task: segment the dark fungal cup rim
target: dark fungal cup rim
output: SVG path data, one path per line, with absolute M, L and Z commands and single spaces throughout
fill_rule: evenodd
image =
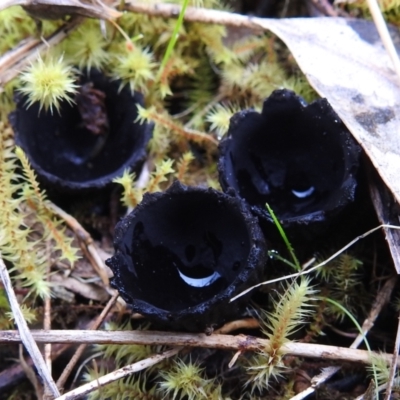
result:
M 127 88 L 120 89 L 120 82 L 107 77 L 103 72 L 96 69 L 92 69 L 88 71 L 80 71 L 79 79 L 83 79 L 82 84 L 93 82 L 93 88 L 107 93 L 112 99 L 116 98 L 125 103 L 128 97 L 131 104 L 123 110 L 125 114 L 121 120 L 121 115 L 114 117 L 115 124 L 110 128 L 110 137 L 106 138 L 105 146 L 94 159 L 94 169 L 97 173 L 84 172 L 83 178 L 79 177 L 78 166 L 73 166 L 75 172 L 72 176 L 68 171 L 67 160 L 57 164 L 57 154 L 50 154 L 46 157 L 55 157 L 51 164 L 47 161 L 43 151 L 39 151 L 41 138 L 39 132 L 35 133 L 37 144 L 33 143 L 33 139 L 26 136 L 30 133 L 20 122 L 27 112 L 32 113 L 28 108 L 37 109 L 38 103 L 33 104 L 27 108 L 26 101 L 27 97 L 17 92 L 14 97 L 18 108 L 9 114 L 9 120 L 15 133 L 15 143 L 22 148 L 27 155 L 30 163 L 37 174 L 40 181 L 63 192 L 75 192 L 96 189 L 102 189 L 111 185 L 113 180 L 123 174 L 125 170 L 139 171 L 147 156 L 146 146 L 151 137 L 154 125 L 153 123 L 140 124 L 134 121 L 135 116 L 128 117 L 138 105 L 143 105 L 143 95 L 138 92 L 132 92 Z M 120 145 L 123 153 L 120 157 L 121 161 L 107 162 L 112 158 L 118 158 L 118 149 L 117 145 L 112 146 L 112 152 L 108 150 L 108 145 L 118 137 L 122 138 L 122 143 L 129 143 L 129 147 Z M 60 122 L 41 122 L 48 125 L 50 132 L 53 126 L 61 126 L 66 115 L 60 114 L 56 109 L 52 112 Z M 61 109 L 66 106 L 68 115 L 75 106 L 62 99 Z M 49 112 L 42 110 L 44 119 L 50 120 L 51 116 Z M 107 112 L 110 112 L 108 104 L 115 104 L 114 100 L 109 100 L 107 106 Z M 129 133 L 136 134 L 135 139 L 129 139 Z M 61 173 L 57 173 L 57 165 L 61 165 Z M 50 149 L 54 146 L 48 141 Z M 61 154 L 60 159 L 64 158 L 65 154 Z M 129 129 L 129 121 L 133 126 Z M 64 136 L 69 132 L 66 128 Z M 76 144 L 71 144 L 73 150 Z
M 312 219 L 318 223 L 325 221 L 328 217 L 340 211 L 343 207 L 354 199 L 356 184 L 356 176 L 359 165 L 360 147 L 326 98 L 318 99 L 308 105 L 302 97 L 287 89 L 280 89 L 273 92 L 269 97 L 264 100 L 261 112 L 251 109 L 241 110 L 231 118 L 229 128 L 219 145 L 219 154 L 218 168 L 220 184 L 225 192 L 234 193 L 249 203 L 253 213 L 263 220 L 273 222 L 265 206 L 249 202 L 241 192 L 234 167 L 228 167 L 232 161 L 230 152 L 237 139 L 243 137 L 243 132 L 256 131 L 267 121 L 271 122 L 279 114 L 283 115 L 287 113 L 289 119 L 291 113 L 295 112 L 309 124 L 315 124 L 316 132 L 314 136 L 318 134 L 317 127 L 332 124 L 331 131 L 338 135 L 336 140 L 344 149 L 341 154 L 343 158 L 343 173 L 339 184 L 334 189 L 336 199 L 340 194 L 349 198 L 346 204 L 340 200 L 336 202 L 332 200 L 328 201 L 318 209 L 288 216 L 277 215 L 284 225 L 288 224 L 301 225 Z
M 264 266 L 266 259 L 265 241 L 256 219 L 242 200 L 225 194 L 210 188 L 206 189 L 186 186 L 177 181 L 164 192 L 146 194 L 142 202 L 126 217 L 118 223 L 115 229 L 114 245 L 116 254 L 105 262 L 114 272 L 112 284 L 120 293 L 129 306 L 135 311 L 164 323 L 179 324 L 186 319 L 191 320 L 203 320 L 204 314 L 207 322 L 207 315 L 220 305 L 227 305 L 232 297 L 247 288 L 247 282 L 252 275 L 260 273 L 261 265 Z M 213 200 L 224 199 L 231 208 L 239 212 L 247 229 L 246 235 L 249 241 L 249 248 L 246 258 L 246 263 L 242 269 L 228 286 L 217 294 L 196 305 L 187 306 L 179 310 L 169 310 L 158 307 L 142 299 L 134 298 L 129 292 L 129 288 L 126 288 L 118 271 L 119 263 L 123 262 L 124 255 L 122 251 L 123 240 L 134 222 L 137 215 L 165 196 L 181 195 L 187 193 L 200 193 L 207 196 L 211 196 Z M 240 301 L 230 306 L 234 308 L 238 306 Z M 255 284 L 257 277 L 249 283 Z M 246 296 L 242 301 L 247 300 Z

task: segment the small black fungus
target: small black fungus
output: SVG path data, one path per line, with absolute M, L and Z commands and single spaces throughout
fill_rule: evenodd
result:
M 260 276 L 266 260 L 266 250 L 264 238 L 255 218 L 242 200 L 211 189 L 187 187 L 176 181 L 165 193 L 146 194 L 142 202 L 129 215 L 119 222 L 115 230 L 114 244 L 116 252 L 106 263 L 114 272 L 113 285 L 133 310 L 146 316 L 163 327 L 193 331 L 202 331 L 211 325 L 220 325 L 239 314 L 248 299 L 244 296 L 232 303 L 228 303 L 232 297 L 259 281 Z
M 151 136 L 152 125 L 135 122 L 138 114 L 137 105 L 143 105 L 143 97 L 139 92 L 132 93 L 127 87 L 119 91 L 119 82 L 111 80 L 98 71 L 92 69 L 88 74 L 82 73 L 79 83 L 81 88 L 72 105 L 63 100 L 59 111 L 50 112 L 40 108 L 40 103 L 35 103 L 27 108 L 27 98 L 19 94 L 16 96 L 17 108 L 9 117 L 15 133 L 16 144 L 22 147 L 41 181 L 58 189 L 72 191 L 102 188 L 111 183 L 114 178 L 121 175 L 125 169 L 139 170 L 146 156 L 146 146 Z
M 227 135 L 220 143 L 219 176 L 223 191 L 233 190 L 250 204 L 253 212 L 259 217 L 262 227 L 271 233 L 271 218 L 264 204 L 268 203 L 283 225 L 294 236 L 311 236 L 324 230 L 328 226 L 330 218 L 335 216 L 347 205 L 353 202 L 357 185 L 356 176 L 359 162 L 360 148 L 326 99 L 320 99 L 308 105 L 291 90 L 276 90 L 264 102 L 261 114 L 253 110 L 243 110 L 232 117 Z

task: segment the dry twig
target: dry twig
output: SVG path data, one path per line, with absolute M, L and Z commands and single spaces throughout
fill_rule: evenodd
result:
M 72 400 L 80 398 L 89 393 L 99 388 L 115 381 L 121 379 L 134 373 L 150 367 L 158 363 L 167 358 L 169 358 L 177 354 L 182 348 L 175 348 L 165 352 L 161 354 L 156 354 L 146 359 L 127 366 L 121 368 L 99 378 L 91 382 L 69 392 L 57 398 L 56 400 Z
M 254 318 L 244 318 L 246 319 L 242 319 L 229 322 L 213 332 L 215 334 L 226 334 L 236 330 L 243 329 L 257 329 L 261 326 L 258 320 Z
M 301 400 L 305 398 L 309 395 L 315 392 L 315 389 L 323 383 L 332 377 L 336 372 L 340 370 L 340 367 L 336 366 L 332 366 L 334 367 L 330 367 L 324 368 L 320 374 L 313 377 L 311 381 L 311 386 L 303 391 L 292 397 L 290 400 Z
M 241 27 L 245 27 L 258 30 L 264 30 L 255 22 L 261 19 L 223 11 L 199 8 L 195 7 L 187 7 L 185 11 L 184 20 L 191 22 L 199 22 Z M 181 6 L 174 4 L 158 4 L 140 3 L 135 1 L 133 2 L 127 2 L 124 8 L 128 11 L 155 16 L 170 18 L 176 18 L 180 15 Z
M 74 17 L 67 23 L 61 27 L 54 33 L 45 39 L 45 43 L 35 38 L 30 38 L 21 42 L 20 45 L 0 58 L 0 86 L 4 86 L 8 82 L 17 76 L 24 68 L 30 62 L 37 57 L 37 54 L 48 49 L 49 46 L 55 45 L 65 39 L 69 34 L 71 32 L 77 28 L 84 19 L 81 17 Z
M 105 331 L 75 330 L 54 330 L 50 331 L 32 330 L 31 334 L 36 341 L 46 343 L 115 344 L 165 345 L 176 346 L 214 348 L 226 350 L 259 351 L 261 348 L 268 352 L 270 340 L 244 335 L 212 335 L 150 331 Z M 334 346 L 305 343 L 290 342 L 283 345 L 281 349 L 285 354 L 303 357 L 339 360 L 350 362 L 360 362 L 366 364 L 371 364 L 369 351 Z M 0 343 L 13 343 L 22 341 L 18 331 L 10 331 L 0 331 Z M 382 356 L 389 365 L 392 359 L 392 354 L 383 354 Z
M 390 59 L 392 60 L 393 66 L 398 78 L 400 84 L 400 61 L 395 47 L 380 9 L 377 0 L 367 0 L 367 3 L 374 22 L 376 27 L 378 31 L 384 46 L 389 55 Z
M 84 243 L 88 252 L 90 255 L 89 259 L 93 267 L 100 277 L 105 286 L 109 287 L 109 280 L 106 269 L 105 265 L 98 252 L 97 247 L 94 242 L 90 235 L 81 225 L 78 221 L 59 207 L 50 201 L 46 201 L 46 206 L 50 210 L 60 218 L 64 220 L 69 227 L 73 230 L 79 240 Z
M 363 334 L 360 333 L 354 341 L 352 345 L 356 349 L 364 339 L 366 335 L 373 326 L 375 321 L 378 317 L 383 308 L 389 301 L 394 288 L 397 281 L 397 276 L 393 276 L 393 277 L 387 280 L 383 286 L 379 291 L 376 296 L 375 300 L 369 313 L 362 326 Z
M 400 314 L 398 320 L 398 325 L 396 338 L 392 361 L 391 365 L 390 370 L 389 378 L 387 386 L 384 400 L 388 400 L 391 398 L 391 394 L 394 383 L 395 376 L 397 368 L 397 364 L 399 355 L 400 343 Z
M 50 391 L 55 398 L 60 395 L 56 385 L 47 367 L 45 362 L 24 318 L 20 308 L 11 283 L 11 280 L 3 260 L 0 257 L 0 276 L 3 282 L 4 287 L 7 294 L 12 312 L 18 328 L 18 335 L 29 353 L 39 374 Z

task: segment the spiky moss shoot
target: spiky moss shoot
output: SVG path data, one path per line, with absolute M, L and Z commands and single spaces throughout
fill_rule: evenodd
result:
M 154 60 L 153 54 L 149 48 L 143 48 L 137 45 L 126 45 L 124 52 L 114 57 L 117 57 L 113 62 L 114 66 L 113 71 L 114 78 L 122 80 L 121 87 L 128 84 L 132 92 L 136 90 L 145 94 L 149 92 L 149 87 L 155 79 L 155 69 L 158 65 Z
M 45 59 L 45 61 L 39 54 L 38 57 L 20 76 L 20 80 L 23 87 L 18 90 L 28 97 L 27 106 L 29 107 L 36 102 L 40 102 L 40 109 L 50 110 L 52 114 L 55 107 L 59 111 L 61 101 L 66 101 L 71 104 L 73 101 L 73 96 L 77 91 L 77 86 L 75 83 L 75 75 L 73 69 L 63 61 L 63 56 L 57 59 L 50 56 Z
M 114 179 L 113 182 L 121 184 L 124 188 L 124 192 L 121 200 L 124 205 L 129 208 L 133 208 L 140 203 L 143 197 L 144 193 L 148 192 L 151 193 L 160 191 L 166 188 L 159 186 L 168 181 L 168 176 L 176 171 L 172 167 L 174 161 L 168 158 L 164 160 L 160 160 L 155 166 L 155 170 L 151 173 L 149 180 L 145 186 L 140 188 L 136 187 L 134 180 L 135 179 L 135 175 L 126 170 L 121 177 Z
M 233 115 L 241 110 L 241 108 L 239 105 L 231 103 L 219 103 L 211 108 L 206 117 L 206 121 L 210 123 L 210 129 L 216 132 L 218 138 L 220 139 L 229 129 L 230 119 Z
M 179 359 L 175 361 L 175 365 L 167 371 L 160 371 L 159 374 L 163 380 L 158 385 L 160 391 L 164 394 L 164 398 L 172 399 L 172 400 L 184 398 L 188 400 L 203 399 L 207 399 L 205 388 L 211 381 L 204 378 L 203 369 L 197 363 L 187 362 Z
M 167 43 L 171 36 L 175 26 L 176 21 L 172 19 L 159 18 L 137 13 L 127 12 L 122 15 L 118 20 L 118 23 L 123 30 L 131 37 L 135 37 L 139 35 L 146 38 L 146 42 L 154 48 L 156 48 L 163 44 Z M 152 1 L 155 4 L 159 1 Z
M 206 47 L 206 50 L 211 59 L 217 64 L 223 63 L 225 64 L 229 64 L 236 59 L 236 55 L 223 43 L 223 39 L 227 34 L 225 25 L 209 25 L 201 23 L 191 23 L 188 32 L 188 38 L 189 42 L 194 42 L 198 41 Z
M 269 345 L 257 355 L 249 360 L 249 367 L 247 367 L 247 372 L 250 376 L 245 385 L 250 385 L 252 392 L 256 389 L 260 391 L 268 388 L 270 384 L 271 378 L 278 379 L 282 374 L 285 368 L 282 360 L 285 353 L 281 347 L 290 340 L 290 336 L 301 328 L 314 311 L 312 307 L 313 295 L 317 292 L 310 285 L 310 281 L 306 278 L 301 278 L 299 282 L 290 283 L 285 287 L 284 292 L 278 301 L 274 301 L 274 306 L 275 310 L 272 312 L 263 312 L 263 317 L 261 322 L 263 334 L 269 339 Z
M 298 75 L 294 75 L 289 78 L 282 83 L 282 86 L 297 93 L 297 95 L 301 96 L 307 103 L 311 103 L 319 98 L 318 94 L 315 91 L 310 85 L 304 76 Z
M 13 99 L 14 93 L 17 87 L 18 83 L 18 79 L 14 79 L 7 83 L 0 91 L 0 121 L 7 121 L 9 115 L 15 108 L 15 104 Z
M 153 122 L 156 128 L 161 125 L 165 130 L 164 132 L 168 134 L 172 132 L 176 135 L 170 139 L 181 146 L 181 150 L 186 148 L 188 144 L 188 141 L 192 141 L 204 146 L 214 148 L 218 145 L 218 141 L 211 135 L 191 129 L 186 128 L 179 122 L 171 117 L 166 111 L 158 110 L 156 107 L 152 106 L 146 109 L 138 105 L 138 116 L 137 121 L 142 122 Z
M 173 95 L 170 85 L 174 78 L 179 77 L 177 76 L 193 75 L 194 71 L 191 65 L 181 56 L 176 54 L 172 54 L 165 66 L 158 74 L 157 89 L 159 91 L 159 95 L 161 99 L 165 98 L 168 95 Z
M 20 309 L 25 320 L 28 324 L 30 324 L 34 323 L 37 319 L 36 311 L 30 308 L 25 304 L 21 304 Z M 14 315 L 12 311 L 7 311 L 6 314 L 7 318 L 11 321 L 15 323 L 15 319 Z
M 0 35 L 3 42 L 9 34 L 18 36 L 21 39 L 26 36 L 34 33 L 35 29 L 35 24 L 32 18 L 27 18 L 27 15 L 23 9 L 19 6 L 15 6 L 4 9 L 0 13 Z
M 259 63 L 248 63 L 245 67 L 240 63 L 234 62 L 225 66 L 222 72 L 222 77 L 223 81 L 221 91 L 228 96 L 233 96 L 240 99 L 241 97 L 248 101 L 252 104 L 256 104 L 260 102 L 274 90 L 280 88 L 287 77 L 285 72 L 281 66 L 276 63 L 270 63 L 264 60 Z
M 369 355 L 370 360 L 370 364 L 366 367 L 368 374 L 373 380 L 376 376 L 378 387 L 383 386 L 388 384 L 390 377 L 390 366 L 387 361 L 383 354 L 374 353 L 374 352 Z M 392 393 L 396 392 L 398 393 L 400 389 L 400 379 L 399 372 L 397 372 L 394 378 L 394 382 L 392 390 Z
M 56 218 L 46 205 L 46 193 L 40 188 L 34 171 L 30 165 L 28 159 L 23 151 L 20 147 L 16 147 L 15 152 L 21 163 L 23 168 L 23 176 L 25 183 L 22 188 L 21 194 L 30 209 L 35 212 L 38 222 L 40 222 L 43 228 L 43 241 L 52 240 L 52 245 L 53 251 L 59 251 L 58 256 L 62 259 L 67 260 L 72 266 L 78 258 L 78 249 L 73 246 L 73 239 L 66 234 L 66 228 L 63 221 Z
M 63 42 L 63 48 L 65 52 L 65 57 L 72 65 L 78 65 L 80 69 L 86 69 L 88 72 L 91 68 L 100 69 L 106 65 L 110 58 L 109 54 L 106 50 L 108 43 L 101 33 L 98 21 L 91 20 L 87 20 L 84 24 L 80 26 L 78 30 L 69 35 L 68 39 Z
M 0 329 L 3 330 L 8 330 L 13 328 L 13 324 L 9 317 L 8 316 L 8 312 L 10 312 L 10 308 L 7 295 L 5 290 L 4 289 L 0 289 Z
M 156 391 L 155 387 L 146 388 L 146 383 L 145 379 L 134 374 L 133 376 L 123 379 L 118 380 L 104 386 L 97 390 L 90 393 L 87 398 L 89 400 L 101 400 L 105 399 L 120 400 L 162 400 L 161 396 Z M 89 369 L 83 376 L 84 381 L 91 382 L 108 373 L 103 367 L 98 370 L 94 369 Z
M 359 271 L 363 263 L 351 254 L 344 253 L 317 270 L 317 276 L 323 280 L 326 284 L 325 296 L 330 298 L 342 305 L 346 309 L 355 315 L 366 302 L 365 300 L 368 299 L 368 294 L 365 289 L 363 282 L 362 275 Z M 333 304 L 328 304 L 324 312 L 340 322 L 346 316 L 344 312 Z
M 97 345 L 96 349 L 103 353 L 103 358 L 108 359 L 113 359 L 119 367 L 143 360 L 156 353 L 162 352 L 163 346 L 139 345 L 116 345 L 109 344 L 105 345 Z M 114 322 L 105 323 L 105 330 L 110 331 L 118 330 L 131 331 L 133 330 L 142 331 L 148 330 L 149 324 L 133 328 L 131 323 L 129 321 L 123 324 L 118 324 Z M 160 366 L 156 364 L 153 369 L 156 369 Z M 150 367 L 147 372 L 151 371 L 154 367 Z M 163 365 L 162 361 L 161 365 Z
M 189 165 L 195 158 L 192 152 L 188 151 L 189 152 L 184 153 L 180 159 L 177 164 L 177 171 L 175 174 L 176 179 L 183 183 L 187 184 L 186 177 L 187 179 L 186 175 L 188 171 Z

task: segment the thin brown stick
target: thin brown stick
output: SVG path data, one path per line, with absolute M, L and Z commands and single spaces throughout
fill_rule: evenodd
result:
M 200 22 L 241 27 L 246 27 L 251 29 L 262 30 L 256 22 L 258 18 L 227 12 L 216 10 L 206 9 L 194 7 L 186 7 L 184 20 L 191 22 Z M 124 8 L 128 11 L 149 15 L 170 18 L 176 18 L 180 15 L 181 6 L 174 4 L 156 4 L 140 3 L 135 1 L 133 2 L 127 2 Z
M 44 300 L 44 313 L 43 330 L 51 330 L 51 296 L 46 296 Z M 44 349 L 44 356 L 47 367 L 51 375 L 52 369 L 52 358 L 51 360 L 52 344 L 45 344 Z M 46 247 L 48 259 L 51 257 L 50 244 L 51 243 L 47 242 Z M 50 263 L 48 263 L 46 274 L 47 277 L 49 277 L 50 271 Z
M 0 259 L 0 277 L 3 282 L 4 287 L 7 294 L 12 312 L 18 328 L 18 335 L 20 338 L 19 342 L 22 342 L 31 356 L 37 370 L 43 381 L 55 398 L 60 395 L 56 385 L 50 373 L 47 368 L 46 364 L 24 318 L 12 286 L 11 280 L 6 267 L 1 257 Z M 49 343 L 46 340 L 45 343 Z
M 76 364 L 87 346 L 87 344 L 81 344 L 78 348 L 73 356 L 65 368 L 57 382 L 57 386 L 61 391 L 65 384 L 65 383 Z M 117 291 L 111 298 L 101 313 L 94 322 L 90 325 L 89 329 L 94 330 L 98 329 L 103 322 L 105 318 L 116 301 L 119 295 Z
M 183 347 L 175 347 L 175 348 L 164 353 L 165 357 L 159 358 L 159 355 L 154 355 L 142 361 L 120 369 L 93 381 L 86 385 L 80 387 L 62 396 L 58 400 L 70 400 L 79 398 L 99 388 L 131 374 L 138 371 L 149 367 L 155 364 L 154 361 L 158 362 L 166 358 L 173 356 L 183 349 Z M 226 324 L 219 330 L 227 332 L 241 328 L 258 327 L 258 321 L 252 318 L 248 318 L 242 320 L 234 321 Z
M 21 43 L 16 49 L 9 52 L 0 58 L 0 86 L 4 86 L 8 82 L 17 76 L 25 67 L 30 62 L 37 57 L 38 54 L 47 50 L 49 46 L 53 46 L 57 44 L 67 37 L 69 33 L 77 28 L 84 19 L 81 17 L 74 17 L 67 23 L 61 27 L 54 33 L 45 39 L 45 43 L 35 38 L 30 38 L 21 42 Z
M 90 255 L 89 261 L 91 262 L 93 267 L 100 277 L 105 286 L 109 286 L 109 280 L 106 269 L 105 265 L 99 254 L 96 246 L 92 238 L 88 232 L 84 229 L 78 221 L 59 207 L 50 201 L 46 201 L 46 207 L 60 218 L 64 220 L 67 225 L 73 230 L 78 239 L 84 243 Z
M 23 345 L 19 345 L 19 362 L 26 376 L 32 385 L 34 389 L 36 396 L 38 399 L 42 399 L 44 390 L 43 386 L 39 383 L 39 382 L 32 366 L 28 364 L 25 360 L 23 352 Z
M 336 372 L 340 370 L 340 366 L 333 366 L 325 368 L 324 368 L 321 373 L 313 377 L 311 381 L 311 386 L 303 391 L 292 397 L 290 400 L 301 400 L 305 398 L 314 392 L 316 388 L 317 387 L 332 377 Z
M 377 319 L 384 306 L 387 305 L 391 297 L 394 288 L 397 281 L 397 276 L 393 276 L 392 278 L 388 279 L 382 287 L 377 294 L 368 316 L 363 323 L 362 328 L 363 334 L 360 333 L 354 341 L 353 345 L 356 349 L 369 331 L 374 325 L 375 320 Z
M 31 333 L 34 339 L 38 342 L 50 343 L 109 344 L 165 345 L 194 347 L 215 348 L 227 350 L 258 351 L 262 349 L 268 353 L 270 344 L 269 340 L 246 335 L 214 335 L 166 332 L 148 331 L 121 331 L 57 330 L 48 331 L 32 330 Z M 350 362 L 359 362 L 370 365 L 370 355 L 368 351 L 342 347 L 305 343 L 290 342 L 282 346 L 281 351 L 286 354 L 303 357 L 339 360 Z M 0 343 L 11 343 L 20 342 L 21 338 L 18 331 L 0 331 Z M 392 359 L 392 354 L 383 354 L 383 357 L 389 365 Z
M 400 316 L 399 314 L 398 321 L 398 325 L 396 338 L 394 352 L 393 350 L 393 355 L 391 364 L 389 378 L 387 386 L 384 400 L 389 400 L 391 397 L 392 390 L 394 383 L 396 372 L 400 346 Z
M 143 370 L 177 354 L 182 348 L 175 348 L 160 354 L 156 354 L 146 359 L 121 368 L 99 378 L 91 382 L 69 392 L 57 398 L 56 400 L 73 400 L 78 399 L 91 392 L 114 381 L 121 379 L 134 373 Z
M 9 70 L 13 65 L 17 63 L 29 52 L 36 47 L 40 45 L 40 40 L 36 38 L 30 38 L 22 41 L 15 47 L 11 50 L 5 53 L 0 59 L 0 75 L 5 72 Z M 0 84 L 2 85 L 7 84 L 8 80 L 0 78 Z
M 236 330 L 243 329 L 256 329 L 260 327 L 260 324 L 258 320 L 254 318 L 247 318 L 243 319 L 229 322 L 224 325 L 220 328 L 214 331 L 214 334 L 226 334 Z
M 51 297 L 47 296 L 44 300 L 44 321 L 43 326 L 44 330 L 51 330 Z M 51 375 L 52 372 L 52 360 L 51 356 L 52 350 L 52 344 L 46 343 L 44 346 L 44 357 L 48 370 Z M 44 389 L 43 400 L 49 400 L 53 398 L 52 393 L 50 393 L 47 387 Z M 50 272 L 50 263 L 49 265 L 47 275 L 48 276 Z M 42 397 L 38 397 L 39 399 Z

